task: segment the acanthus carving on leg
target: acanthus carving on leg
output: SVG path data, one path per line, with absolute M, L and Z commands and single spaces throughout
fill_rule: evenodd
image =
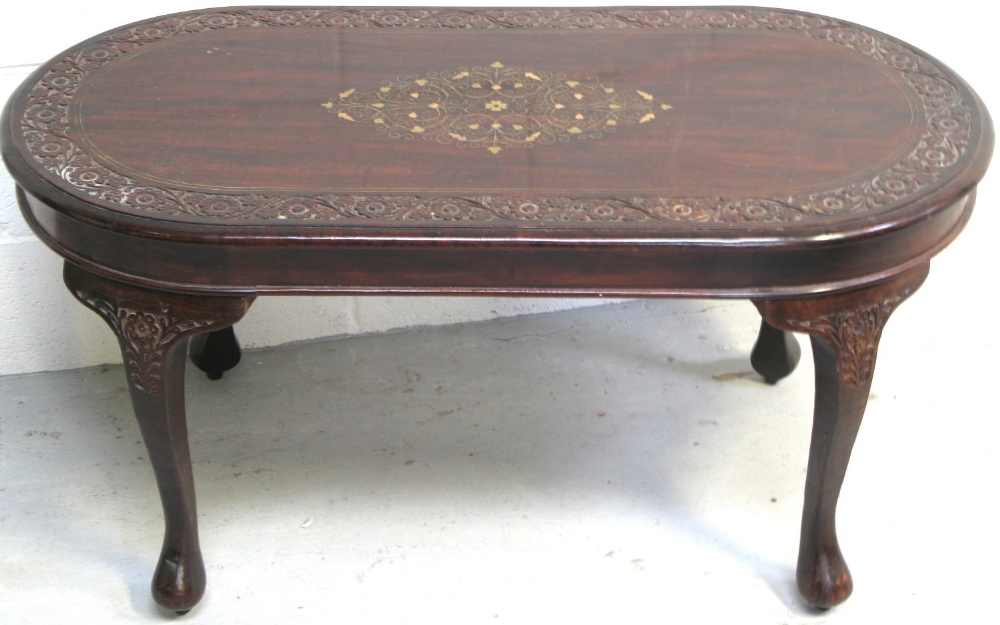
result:
M 188 338 L 199 333 L 225 328 L 239 320 L 252 302 L 252 297 L 185 295 L 152 290 L 102 277 L 66 262 L 64 279 L 71 292 L 85 305 L 99 314 L 114 331 L 120 344 L 133 406 L 156 478 L 164 510 L 165 530 L 163 546 L 152 584 L 153 598 L 163 606 L 181 612 L 187 611 L 199 601 L 205 590 L 205 571 L 198 540 L 194 484 L 188 441 L 184 401 L 184 371 Z
M 909 296 L 911 289 L 905 288 L 902 292 L 894 293 L 877 302 L 858 309 L 834 312 L 815 319 L 788 319 L 787 327 L 820 337 L 835 348 L 838 356 L 838 371 L 844 382 L 856 387 L 871 381 L 874 370 L 877 348 L 882 331 L 888 318 L 898 305 Z
M 815 607 L 828 608 L 847 600 L 853 589 L 853 582 L 839 548 L 835 525 L 836 506 L 854 442 L 867 404 L 881 333 L 891 313 L 919 287 L 926 277 L 929 267 L 926 263 L 888 280 L 853 291 L 796 300 L 772 300 L 755 302 L 767 322 L 778 328 L 809 333 L 812 342 L 816 381 L 813 428 L 807 472 L 797 575 L 798 587 L 804 598 Z
M 137 389 L 154 393 L 159 390 L 165 351 L 173 343 L 181 338 L 207 330 L 216 324 L 208 320 L 188 320 L 171 315 L 169 307 L 162 303 L 158 311 L 140 310 L 123 306 L 77 289 L 73 293 L 80 301 L 103 317 L 119 338 L 124 362 L 130 381 Z

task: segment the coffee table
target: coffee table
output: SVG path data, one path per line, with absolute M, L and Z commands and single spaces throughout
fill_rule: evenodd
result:
M 932 58 L 889 36 L 826 17 L 763 9 L 466 9 L 232 8 L 170 15 L 115 29 L 74 46 L 41 67 L 16 91 L 2 114 L 2 152 L 25 217 L 39 237 L 65 258 L 65 282 L 77 299 L 103 317 L 119 339 L 133 404 L 165 507 L 165 540 L 151 588 L 156 602 L 183 613 L 197 603 L 206 588 L 184 411 L 183 373 L 190 340 L 193 362 L 215 379 L 237 363 L 240 351 L 232 328 L 259 294 L 417 294 L 749 298 L 764 317 L 751 362 L 769 384 L 789 374 L 800 356 L 792 330 L 809 334 L 816 368 L 816 396 L 797 574 L 800 592 L 811 605 L 826 609 L 848 598 L 853 584 L 836 539 L 835 506 L 869 393 L 880 333 L 891 313 L 925 280 L 930 258 L 957 236 L 970 214 L 993 149 L 993 128 L 981 101 L 960 78 Z

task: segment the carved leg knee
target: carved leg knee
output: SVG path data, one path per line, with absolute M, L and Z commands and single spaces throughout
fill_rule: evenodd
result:
M 767 322 L 778 328 L 810 333 L 816 372 L 816 388 L 812 437 L 807 473 L 796 583 L 802 595 L 814 607 L 825 609 L 846 601 L 853 589 L 852 578 L 839 548 L 835 525 L 836 506 L 852 449 L 867 403 L 880 335 L 889 316 L 925 279 L 929 267 L 925 264 L 889 280 L 855 291 L 799 300 L 775 300 L 759 302 L 758 306 Z
M 206 585 L 205 570 L 198 540 L 194 485 L 187 433 L 184 400 L 184 371 L 188 338 L 193 335 L 218 329 L 236 322 L 247 310 L 253 298 L 182 295 L 151 290 L 111 280 L 65 263 L 64 280 L 75 297 L 102 317 L 116 334 L 122 351 L 132 403 L 154 471 L 164 511 L 165 533 L 162 551 L 152 582 L 152 592 L 155 600 L 165 607 L 178 611 L 187 611 L 201 599 Z

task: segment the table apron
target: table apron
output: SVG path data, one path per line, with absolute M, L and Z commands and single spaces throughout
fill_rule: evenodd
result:
M 26 219 L 41 239 L 65 258 L 88 269 L 121 280 L 167 291 L 230 294 L 413 294 L 513 296 L 696 297 L 786 297 L 850 289 L 894 275 L 926 261 L 954 239 L 967 222 L 974 204 L 975 191 L 907 226 L 851 238 L 801 241 L 786 246 L 734 239 L 730 242 L 629 242 L 599 241 L 569 244 L 554 242 L 450 242 L 443 236 L 432 244 L 394 240 L 381 244 L 306 239 L 192 243 L 120 233 L 69 217 L 40 199 L 19 189 L 17 195 Z

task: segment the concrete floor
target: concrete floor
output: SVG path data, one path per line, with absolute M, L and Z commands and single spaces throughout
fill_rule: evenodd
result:
M 202 604 L 180 620 L 213 624 L 372 623 L 857 623 L 985 622 L 992 611 L 999 549 L 992 503 L 998 471 L 996 412 L 988 393 L 996 381 L 993 340 L 938 326 L 937 305 L 953 288 L 932 273 L 928 285 L 897 312 L 884 337 L 871 399 L 841 500 L 838 531 L 857 586 L 851 601 L 827 613 L 814 613 L 799 603 L 793 581 L 812 399 L 812 364 L 806 339 L 799 369 L 775 388 L 763 384 L 747 363 L 759 318 L 748 302 L 648 301 L 498 321 L 325 341 L 246 353 L 240 366 L 215 383 L 188 367 L 188 414 L 209 587 Z M 133 623 L 178 618 L 155 607 L 147 590 L 161 539 L 161 512 L 149 464 L 131 410 L 120 365 L 0 379 L 0 600 L 4 623 Z

